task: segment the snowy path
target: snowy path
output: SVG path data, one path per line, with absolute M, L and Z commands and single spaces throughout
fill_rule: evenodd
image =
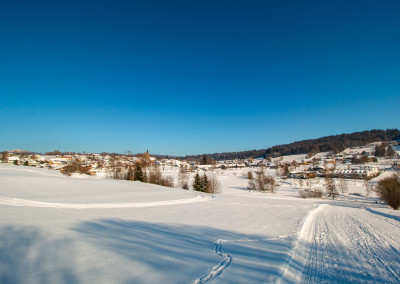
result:
M 400 223 L 397 219 L 374 214 L 374 210 L 326 205 L 321 205 L 309 215 L 300 233 L 299 242 L 284 278 L 284 282 L 309 283 L 331 282 L 340 283 L 364 282 L 375 283 L 398 283 L 400 279 Z
M 213 197 L 207 196 L 202 196 L 198 195 L 193 198 L 174 200 L 157 201 L 153 202 L 129 203 L 110 203 L 88 204 L 57 203 L 43 202 L 35 201 L 24 199 L 5 197 L 0 197 L 0 204 L 14 206 L 34 207 L 57 208 L 80 209 L 96 209 L 100 208 L 104 209 L 109 208 L 132 208 L 134 207 L 139 208 L 161 206 L 184 204 L 200 202 L 203 202 L 211 199 Z

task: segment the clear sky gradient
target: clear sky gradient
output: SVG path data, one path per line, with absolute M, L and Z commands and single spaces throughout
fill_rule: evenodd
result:
M 176 155 L 237 151 L 266 148 L 274 145 L 323 136 L 373 129 L 400 128 L 400 1 L 284 1 L 172 1 L 70 1 L 16 1 L 0 1 L 0 150 L 21 149 L 42 152 L 54 150 L 83 152 L 142 152 L 149 148 L 150 153 Z

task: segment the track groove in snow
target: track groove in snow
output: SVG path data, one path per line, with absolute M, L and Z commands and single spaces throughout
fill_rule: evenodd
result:
M 377 283 L 381 282 L 390 283 L 398 283 L 400 278 L 400 222 L 374 213 L 371 209 L 354 208 L 325 205 L 321 205 L 308 216 L 300 233 L 297 245 L 282 281 L 292 283 L 300 283 L 332 282 L 339 283 L 362 282 Z
M 196 197 L 187 199 L 172 200 L 158 201 L 153 202 L 131 203 L 109 203 L 89 204 L 55 203 L 34 201 L 25 199 L 14 198 L 6 197 L 0 197 L 0 204 L 14 206 L 32 207 L 51 208 L 57 208 L 80 209 L 96 209 L 103 208 L 101 209 L 114 208 L 139 208 L 160 206 L 164 206 L 184 204 L 209 201 L 213 197 L 207 196 L 203 196 L 197 195 Z
M 223 240 L 219 240 L 214 243 L 215 247 L 215 253 L 221 257 L 225 259 L 222 261 L 217 265 L 213 267 L 211 271 L 200 278 L 193 281 L 193 284 L 203 284 L 209 282 L 209 281 L 214 279 L 217 277 L 230 265 L 232 261 L 232 257 L 228 254 L 224 254 L 222 251 L 222 247 L 221 243 L 225 241 Z
M 195 280 L 190 283 L 197 284 L 203 284 L 213 280 L 220 276 L 225 269 L 229 267 L 233 260 L 233 257 L 229 254 L 223 253 L 222 248 L 222 243 L 228 243 L 232 244 L 237 243 L 260 243 L 279 240 L 282 239 L 288 239 L 293 237 L 293 235 L 283 235 L 278 237 L 273 238 L 257 239 L 248 239 L 226 240 L 220 239 L 214 243 L 215 248 L 214 251 L 220 257 L 225 258 L 221 262 L 212 268 L 210 272 Z

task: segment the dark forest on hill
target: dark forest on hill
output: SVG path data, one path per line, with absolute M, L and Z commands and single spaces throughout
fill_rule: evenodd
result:
M 206 154 L 206 156 L 216 161 L 223 160 L 254 158 L 265 157 L 263 158 L 300 154 L 324 152 L 329 152 L 338 153 L 349 147 L 354 147 L 363 146 L 372 142 L 389 141 L 400 139 L 400 133 L 399 129 L 388 129 L 386 130 L 372 130 L 359 132 L 355 132 L 350 134 L 344 134 L 322 137 L 317 139 L 313 139 L 298 141 L 288 144 L 275 146 L 265 149 L 236 152 Z M 202 155 L 193 155 L 184 157 L 189 160 L 194 159 L 199 159 Z

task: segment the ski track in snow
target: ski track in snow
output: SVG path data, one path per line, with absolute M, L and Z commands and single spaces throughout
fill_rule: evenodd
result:
M 357 282 L 380 283 L 399 283 L 400 275 L 400 221 L 374 213 L 371 209 L 324 205 L 320 206 L 309 214 L 299 234 L 299 240 L 284 274 L 281 282 L 296 283 L 350 283 Z
M 0 204 L 14 206 L 32 207 L 51 208 L 57 208 L 80 209 L 93 209 L 124 208 L 139 208 L 160 206 L 164 206 L 184 204 L 200 202 L 208 201 L 213 198 L 210 196 L 203 196 L 197 195 L 196 197 L 187 199 L 172 200 L 158 201 L 153 202 L 131 203 L 110 203 L 88 204 L 57 203 L 43 202 L 29 200 L 16 198 L 4 197 L 0 197 Z
M 223 253 L 222 248 L 222 244 L 225 243 L 249 242 L 261 242 L 275 240 L 289 238 L 294 236 L 292 235 L 285 235 L 273 238 L 259 239 L 244 239 L 230 240 L 226 240 L 220 239 L 214 243 L 215 248 L 214 251 L 217 255 L 223 258 L 221 262 L 212 268 L 211 271 L 199 278 L 191 282 L 193 284 L 204 284 L 215 279 L 220 276 L 225 269 L 229 267 L 233 260 L 233 257 L 229 254 Z
M 232 261 L 232 257 L 228 254 L 224 254 L 222 251 L 222 243 L 226 241 L 224 240 L 219 240 L 214 243 L 215 247 L 215 253 L 221 257 L 225 259 L 222 261 L 217 265 L 213 267 L 211 271 L 200 278 L 193 281 L 192 283 L 195 284 L 203 284 L 209 282 L 209 281 L 214 279 L 220 275 L 231 263 Z

